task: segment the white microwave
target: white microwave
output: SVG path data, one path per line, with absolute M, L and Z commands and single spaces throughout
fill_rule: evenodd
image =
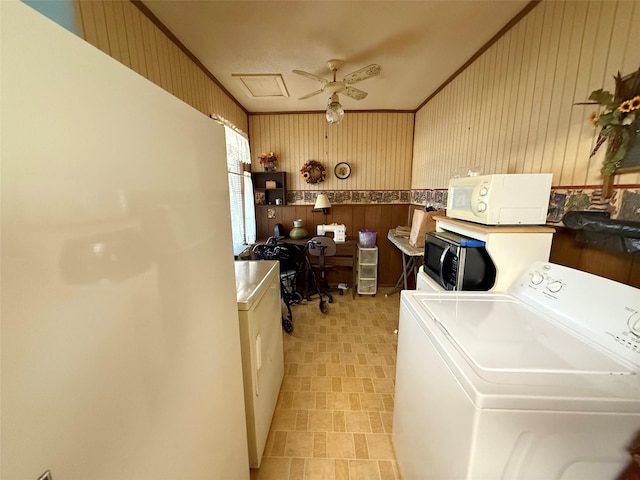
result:
M 549 204 L 552 179 L 552 174 L 495 174 L 493 175 L 473 176 L 451 179 L 449 183 L 446 215 L 451 218 L 461 219 L 488 225 L 545 225 Z

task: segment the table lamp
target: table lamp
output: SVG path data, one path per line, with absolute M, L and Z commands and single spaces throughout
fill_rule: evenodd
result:
M 325 215 L 329 214 L 328 213 L 328 209 L 332 206 L 331 205 L 326 194 L 318 194 L 316 200 L 314 207 L 314 210 L 320 210 L 320 208 Z

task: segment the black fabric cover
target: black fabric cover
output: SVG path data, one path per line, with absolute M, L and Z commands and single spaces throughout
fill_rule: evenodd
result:
M 281 240 L 286 238 L 287 236 L 288 238 L 288 232 L 281 223 L 277 223 L 274 227 L 274 236 L 277 240 Z
M 576 236 L 576 240 L 603 248 L 621 252 L 636 253 L 640 253 L 640 222 L 636 222 L 610 219 L 609 213 L 603 212 L 572 211 L 566 213 L 563 218 L 564 225 L 577 231 Z

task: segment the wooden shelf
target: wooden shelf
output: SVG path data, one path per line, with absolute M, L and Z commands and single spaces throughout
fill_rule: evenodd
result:
M 252 173 L 252 177 L 254 188 L 254 201 L 256 206 L 267 205 L 277 205 L 276 201 L 280 199 L 280 205 L 286 205 L 286 172 L 257 172 Z M 275 184 L 275 188 L 267 188 L 267 182 Z
M 555 231 L 553 227 L 538 225 L 518 225 L 496 226 L 490 226 L 472 222 L 450 218 L 445 216 L 436 215 L 432 218 L 442 224 L 448 224 L 452 226 L 456 226 L 461 229 L 465 229 L 468 231 L 460 234 L 476 238 L 474 234 L 469 234 L 469 232 L 475 232 L 478 234 L 486 235 L 494 233 L 541 233 L 545 234 L 552 233 Z M 455 231 L 452 227 L 447 230 Z

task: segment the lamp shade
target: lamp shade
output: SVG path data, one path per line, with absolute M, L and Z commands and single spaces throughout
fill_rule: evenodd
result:
M 318 194 L 316 200 L 314 207 L 314 209 L 323 209 L 323 211 L 331 207 L 331 205 L 326 194 Z

